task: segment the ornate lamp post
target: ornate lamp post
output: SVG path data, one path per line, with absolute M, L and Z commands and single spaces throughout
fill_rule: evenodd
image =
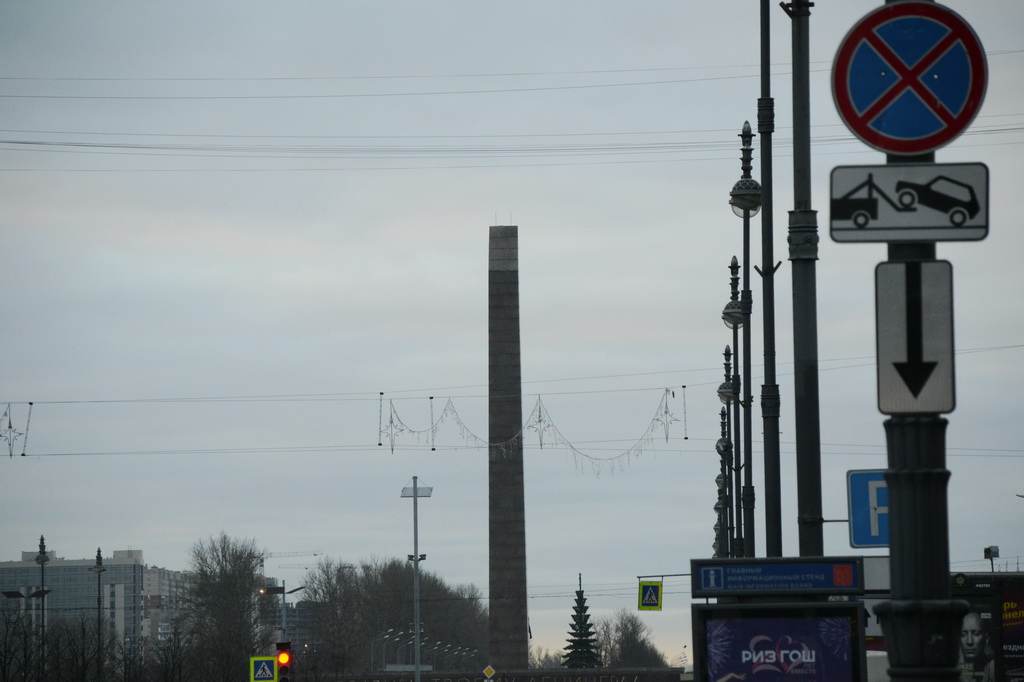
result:
M 48 592 L 45 587 L 45 565 L 49 562 L 49 558 L 46 552 L 44 536 L 40 535 L 39 552 L 35 558 L 35 562 L 41 567 L 40 590 L 36 593 L 40 595 L 41 617 L 41 648 L 42 654 L 39 660 L 40 674 L 41 678 L 43 675 L 47 652 L 46 651 L 46 595 Z
M 748 120 L 743 126 L 741 134 L 741 178 L 734 185 L 730 193 L 730 204 L 734 213 L 743 219 L 743 287 L 740 297 L 740 313 L 742 317 L 743 339 L 742 349 L 743 429 L 744 482 L 741 500 L 745 530 L 743 541 L 743 556 L 754 557 L 754 492 L 752 472 L 752 402 L 750 372 L 751 368 L 751 337 L 750 322 L 752 307 L 752 297 L 750 287 L 750 218 L 759 212 L 761 205 L 761 188 L 759 183 L 751 177 L 753 133 Z
M 734 540 L 731 556 L 743 556 L 745 517 L 740 513 L 741 483 L 739 473 L 743 468 L 743 457 L 744 447 L 742 436 L 745 429 L 741 426 L 741 415 L 742 401 L 740 397 L 741 384 L 739 355 L 738 354 L 730 381 L 728 368 L 726 372 L 726 383 L 731 382 L 731 390 L 726 390 L 726 384 L 720 386 L 719 396 L 723 403 L 733 408 L 730 423 L 730 438 L 735 465 L 733 470 L 736 474 L 734 479 L 735 493 L 733 497 L 733 504 L 736 511 L 734 519 Z M 730 300 L 723 309 L 722 319 L 726 326 L 732 330 L 732 347 L 739 353 L 739 334 L 745 320 L 739 298 L 739 263 L 734 255 L 729 267 L 731 274 L 731 293 Z M 730 355 L 727 347 L 726 357 L 728 363 Z
M 719 493 L 715 508 L 717 515 L 717 522 L 715 526 L 715 542 L 713 546 L 715 558 L 730 557 L 732 549 L 732 510 L 730 488 L 732 457 L 732 448 L 728 437 L 727 422 L 728 409 L 723 407 L 720 414 L 721 428 L 721 436 L 716 445 L 716 450 L 720 457 L 720 472 L 716 478 Z
M 106 570 L 102 562 L 101 548 L 97 547 L 96 564 L 90 570 L 96 574 L 97 580 L 97 668 L 98 674 L 97 679 L 103 680 L 104 639 L 102 609 L 102 573 Z
M 723 353 L 724 361 L 724 380 L 718 389 L 718 396 L 724 406 L 721 412 L 723 423 L 723 436 L 716 445 L 716 449 L 723 460 L 725 479 L 725 488 L 727 508 L 727 551 L 723 556 L 731 557 L 736 555 L 737 549 L 742 541 L 742 530 L 736 503 L 740 494 L 738 470 L 735 463 L 733 425 L 730 407 L 735 406 L 738 411 L 739 404 L 739 389 L 738 378 L 732 377 L 731 350 L 727 345 Z

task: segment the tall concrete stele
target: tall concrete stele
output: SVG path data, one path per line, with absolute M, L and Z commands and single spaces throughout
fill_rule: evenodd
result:
M 498 671 L 523 670 L 528 668 L 528 639 L 525 519 L 522 425 L 522 405 L 518 263 L 518 226 L 491 226 L 489 235 L 489 516 L 489 665 Z

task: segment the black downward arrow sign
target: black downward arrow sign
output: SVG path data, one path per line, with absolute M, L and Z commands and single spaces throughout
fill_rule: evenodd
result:
M 907 358 L 905 362 L 894 362 L 893 365 L 915 398 L 920 394 L 938 363 L 923 360 L 923 309 L 921 271 L 921 261 L 906 262 L 906 336 Z

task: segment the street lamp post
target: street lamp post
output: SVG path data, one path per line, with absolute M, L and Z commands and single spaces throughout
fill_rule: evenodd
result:
M 999 557 L 1000 555 L 998 546 L 990 546 L 985 548 L 984 549 L 984 557 L 990 561 L 990 567 L 992 572 L 994 572 L 994 559 Z
M 401 631 L 390 637 L 390 642 L 395 643 L 395 654 L 396 666 L 398 661 L 397 655 L 398 641 L 408 633 Z M 382 651 L 382 670 L 388 670 L 386 648 L 389 642 L 389 638 L 386 637 L 383 644 Z
M 734 404 L 738 407 L 737 383 L 732 380 L 731 348 L 727 345 L 723 353 L 724 361 L 724 380 L 718 389 L 718 396 L 724 406 L 721 413 L 723 436 L 716 444 L 716 450 L 722 458 L 725 478 L 725 489 L 727 508 L 727 552 L 721 556 L 734 557 L 742 535 L 741 530 L 737 536 L 739 518 L 736 502 L 739 498 L 737 459 L 735 454 L 730 407 Z
M 751 369 L 751 332 L 750 325 L 752 306 L 752 297 L 750 287 L 750 218 L 759 212 L 761 205 L 761 188 L 759 183 L 751 177 L 752 161 L 752 142 L 753 135 L 749 122 L 745 122 L 740 135 L 742 143 L 741 168 L 743 172 L 740 179 L 734 185 L 730 193 L 730 203 L 735 214 L 743 219 L 743 287 L 740 298 L 741 313 L 743 320 L 742 374 L 743 392 L 743 417 L 744 483 L 742 495 L 743 518 L 745 529 L 743 544 L 744 557 L 755 556 L 754 533 L 754 492 L 752 470 L 752 401 L 750 373 Z
M 421 651 L 420 642 L 421 636 L 419 581 L 419 563 L 426 559 L 426 554 L 419 554 L 418 541 L 418 498 L 423 497 L 430 497 L 432 493 L 432 487 L 418 485 L 418 479 L 415 475 L 412 480 L 413 486 L 403 488 L 401 495 L 404 498 L 409 497 L 413 498 L 414 553 L 408 556 L 408 560 L 413 561 L 413 589 L 414 595 L 413 634 L 415 642 L 414 649 L 414 682 L 421 682 Z
M 97 667 L 98 674 L 96 679 L 103 680 L 104 646 L 104 638 L 102 611 L 102 574 L 106 570 L 102 563 L 102 557 L 101 550 L 98 546 L 96 557 L 96 565 L 90 569 L 96 574 L 97 580 Z
M 740 397 L 741 386 L 739 350 L 739 334 L 745 320 L 741 303 L 739 299 L 739 275 L 740 267 L 735 255 L 729 267 L 731 274 L 731 290 L 730 299 L 723 310 L 722 318 L 726 326 L 732 330 L 732 347 L 737 353 L 730 380 L 727 367 L 726 374 L 726 382 L 731 382 L 731 390 L 722 390 L 727 384 L 720 386 L 719 396 L 723 403 L 733 408 L 730 423 L 730 439 L 733 452 L 734 470 L 734 493 L 733 497 L 735 528 L 734 540 L 731 556 L 735 557 L 744 556 L 744 527 L 746 519 L 741 513 L 741 505 L 742 494 L 740 473 L 744 467 L 744 444 L 742 437 L 744 429 L 741 425 L 741 415 L 742 401 Z M 725 353 L 727 363 L 730 357 L 728 346 Z
M 387 631 L 379 635 L 371 641 L 370 654 L 370 670 L 373 671 L 378 670 L 375 667 L 375 650 L 377 642 L 380 641 L 382 650 L 382 659 L 383 657 L 383 650 L 390 635 L 395 630 L 392 628 Z
M 45 566 L 49 559 L 45 546 L 44 536 L 40 535 L 39 552 L 35 558 L 35 562 L 40 566 L 41 573 L 39 595 L 40 593 L 41 617 L 41 654 L 39 663 L 40 671 L 42 677 L 46 658 L 46 596 L 48 592 L 45 587 Z
M 716 444 L 716 450 L 720 457 L 720 472 L 716 478 L 719 495 L 715 508 L 718 513 L 718 521 L 715 527 L 716 533 L 715 548 L 715 558 L 730 557 L 732 548 L 731 536 L 732 526 L 732 510 L 730 490 L 731 447 L 728 439 L 727 420 L 728 411 L 724 406 L 720 412 L 721 430 L 721 435 Z

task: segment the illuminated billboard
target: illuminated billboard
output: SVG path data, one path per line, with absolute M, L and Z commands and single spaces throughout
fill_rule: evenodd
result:
M 863 643 L 864 611 L 859 602 L 822 602 L 799 604 L 709 604 L 693 606 L 695 646 L 695 680 L 709 682 L 740 680 L 747 682 L 768 682 L 778 680 L 800 680 L 804 682 L 862 682 L 865 678 L 865 655 Z

